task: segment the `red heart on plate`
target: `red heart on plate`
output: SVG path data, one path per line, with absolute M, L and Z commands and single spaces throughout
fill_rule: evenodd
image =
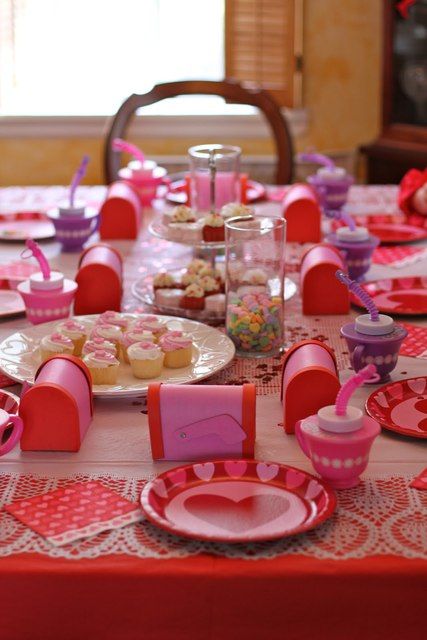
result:
M 271 494 L 250 496 L 238 501 L 219 495 L 202 495 L 189 496 L 185 501 L 184 505 L 188 512 L 199 519 L 215 526 L 234 533 L 239 533 L 251 530 L 274 520 L 288 511 L 290 504 L 287 498 Z

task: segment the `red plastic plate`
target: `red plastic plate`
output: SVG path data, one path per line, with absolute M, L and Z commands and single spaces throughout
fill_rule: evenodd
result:
M 366 410 L 371 417 L 376 420 L 386 429 L 408 436 L 425 439 L 427 438 L 427 376 L 416 377 L 387 384 L 373 392 L 369 397 L 366 403 Z
M 404 215 L 385 215 L 354 216 L 356 224 L 366 226 L 371 233 L 379 238 L 382 244 L 399 244 L 418 241 L 427 238 L 427 227 L 422 220 L 419 224 L 408 224 Z M 345 223 L 340 222 L 333 222 L 333 228 L 335 229 Z
M 393 315 L 423 315 L 427 314 L 427 277 L 407 277 L 384 279 L 361 284 L 362 288 L 371 295 L 380 312 Z M 351 302 L 358 307 L 362 306 L 358 298 L 352 294 L 351 297 Z
M 141 505 L 147 517 L 151 522 L 172 533 L 190 538 L 231 543 L 271 540 L 300 533 L 318 526 L 331 516 L 337 506 L 334 492 L 319 479 L 301 470 L 283 465 L 252 460 L 226 460 L 191 464 L 173 469 L 162 474 L 145 486 L 141 496 Z
M 168 191 L 166 195 L 166 200 L 175 204 L 184 204 L 187 202 L 186 185 L 185 180 L 178 180 L 171 183 Z M 266 197 L 266 188 L 260 183 L 248 180 L 247 185 L 247 201 L 251 203 L 259 201 Z

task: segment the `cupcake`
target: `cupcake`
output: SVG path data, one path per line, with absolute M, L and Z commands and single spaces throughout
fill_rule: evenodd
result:
M 237 292 L 239 296 L 254 293 L 260 293 L 265 292 L 268 278 L 267 273 L 263 269 L 257 268 L 253 268 L 245 271 L 241 277 L 241 282 L 244 284 L 238 288 Z
M 88 367 L 92 377 L 93 385 L 116 384 L 119 368 L 119 360 L 111 353 L 105 350 L 97 350 L 84 356 L 83 361 Z
M 121 345 L 121 349 L 122 359 L 127 363 L 129 363 L 128 352 L 128 348 L 133 344 L 140 342 L 149 343 L 155 343 L 155 338 L 153 333 L 143 329 L 133 328 L 125 333 L 123 337 Z
M 55 332 L 42 338 L 40 342 L 40 352 L 42 361 L 44 361 L 51 356 L 59 354 L 66 354 L 71 355 L 74 351 L 74 344 L 72 340 L 61 333 Z
M 220 286 L 219 281 L 209 275 L 206 275 L 199 278 L 199 284 L 202 288 L 206 297 L 218 293 L 220 290 Z
M 147 315 L 140 318 L 132 325 L 131 330 L 136 331 L 145 330 L 153 333 L 156 341 L 160 336 L 168 331 L 166 324 L 153 315 Z
M 225 238 L 224 220 L 222 216 L 215 213 L 211 213 L 203 218 L 204 223 L 203 230 L 203 240 L 207 242 L 223 242 Z
M 168 225 L 172 223 L 192 223 L 196 221 L 195 216 L 190 207 L 183 205 L 178 205 L 170 211 L 164 212 L 163 216 L 163 220 L 164 224 Z
M 164 355 L 160 347 L 152 342 L 146 341 L 141 342 L 136 342 L 128 347 L 128 355 L 133 374 L 137 378 L 146 379 L 158 377 L 161 374 L 164 360 Z
M 175 280 L 172 275 L 164 271 L 161 271 L 154 276 L 153 281 L 153 288 L 154 290 L 158 289 L 162 289 L 166 288 L 167 289 L 176 288 L 177 284 Z
M 82 349 L 87 337 L 87 329 L 85 325 L 72 319 L 70 319 L 61 323 L 56 326 L 57 331 L 61 333 L 66 337 L 71 339 L 74 345 L 74 355 L 79 356 L 81 355 Z
M 184 274 L 183 273 L 181 280 L 182 284 L 185 288 L 191 284 L 198 283 L 199 276 L 198 273 L 192 272 L 188 272 Z
M 239 217 L 244 216 L 253 215 L 254 211 L 252 208 L 240 203 L 231 202 L 227 204 L 222 207 L 220 211 L 220 215 L 225 219 L 233 217 Z
M 183 297 L 180 304 L 180 307 L 186 309 L 200 310 L 204 309 L 204 290 L 199 284 L 193 283 L 187 287 L 184 291 Z
M 116 355 L 116 348 L 115 344 L 101 337 L 93 337 L 93 338 L 85 342 L 82 351 L 83 356 L 98 350 L 104 350 Z
M 112 310 L 108 310 L 99 315 L 96 324 L 108 324 L 118 326 L 122 331 L 126 330 L 129 324 L 129 319 L 121 313 Z
M 185 335 L 180 331 L 173 331 L 165 334 L 159 339 L 159 346 L 165 354 L 164 362 L 164 366 L 168 368 L 180 368 L 188 366 L 191 364 L 192 354 L 192 342 L 191 338 Z
M 120 352 L 120 348 L 122 337 L 122 332 L 119 326 L 111 324 L 103 323 L 99 323 L 93 328 L 90 335 L 90 340 L 96 337 L 105 339 L 113 343 L 116 349 L 116 356 L 119 357 Z
M 197 258 L 192 260 L 189 264 L 187 268 L 187 272 L 190 273 L 198 274 L 203 268 L 208 267 L 210 266 L 209 262 L 203 259 L 202 259 Z

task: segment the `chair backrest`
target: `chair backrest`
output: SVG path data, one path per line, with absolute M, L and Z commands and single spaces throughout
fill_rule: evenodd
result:
M 292 181 L 293 159 L 293 151 L 291 138 L 286 121 L 282 114 L 279 106 L 267 91 L 256 88 L 250 88 L 237 83 L 225 80 L 220 81 L 189 80 L 159 84 L 155 86 L 147 94 L 133 94 L 123 103 L 114 117 L 106 139 L 104 153 L 104 165 L 106 182 L 109 184 L 117 179 L 120 162 L 120 152 L 112 151 L 112 140 L 117 137 L 124 138 L 131 118 L 137 109 L 166 99 L 183 95 L 218 95 L 232 103 L 250 105 L 259 109 L 265 117 L 271 129 L 275 141 L 277 160 L 275 178 L 275 184 L 288 184 Z

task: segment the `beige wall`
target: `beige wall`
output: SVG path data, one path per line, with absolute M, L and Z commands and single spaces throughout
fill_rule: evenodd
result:
M 381 44 L 381 0 L 305 0 L 304 27 L 304 104 L 308 111 L 309 122 L 307 132 L 295 141 L 298 151 L 312 146 L 320 151 L 351 151 L 362 143 L 372 140 L 379 131 Z M 89 153 L 92 159 L 85 183 L 102 183 L 102 139 L 57 138 L 51 139 L 0 139 L 0 185 L 17 184 L 66 184 L 84 153 Z M 165 139 L 144 141 L 143 147 L 146 153 L 171 155 L 185 153 L 190 144 L 205 142 L 205 140 Z M 240 144 L 245 154 L 268 154 L 272 148 L 269 139 L 233 140 L 233 144 Z

